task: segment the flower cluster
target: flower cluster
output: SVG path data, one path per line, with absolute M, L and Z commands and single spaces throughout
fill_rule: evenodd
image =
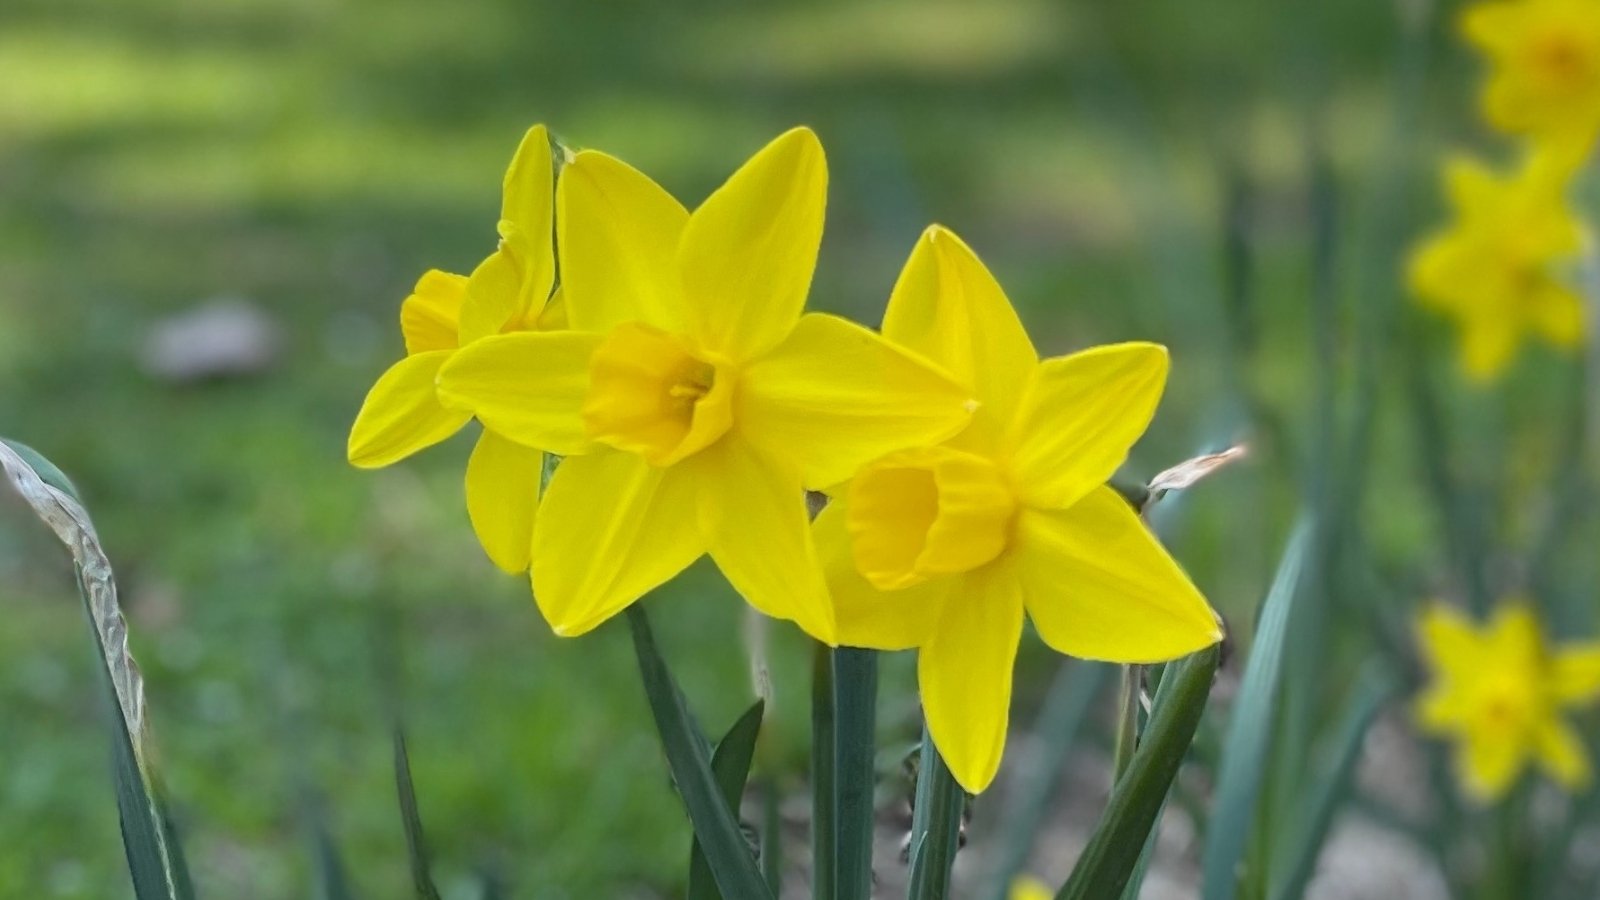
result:
M 429 272 L 401 308 L 408 356 L 379 378 L 351 430 L 349 457 L 358 466 L 384 466 L 451 435 L 473 417 L 484 427 L 466 476 L 468 514 L 490 559 L 509 572 L 529 571 L 537 605 L 557 635 L 583 635 L 707 554 L 750 605 L 831 645 L 918 650 L 920 684 L 931 736 L 964 788 L 981 791 L 995 776 L 1004 742 L 1013 664 L 1026 612 L 1047 644 L 1075 657 L 1147 663 L 1182 656 L 1220 640 L 1220 624 L 1203 597 L 1121 497 L 1105 485 L 1153 417 L 1169 368 L 1164 347 L 1132 342 L 1041 360 L 1005 294 L 972 249 L 937 225 L 923 233 L 891 294 L 881 334 L 835 316 L 803 312 L 823 231 L 828 167 L 812 131 L 791 129 L 758 152 L 692 212 L 643 173 L 591 149 L 555 160 L 544 128 L 530 130 L 507 174 L 499 246 L 469 277 Z M 824 492 L 831 501 L 813 524 L 807 516 L 806 490 Z M 545 453 L 561 459 L 540 496 Z
M 1502 796 L 1529 765 L 1535 763 L 1564 787 L 1575 788 L 1588 782 L 1591 769 L 1579 735 L 1560 715 L 1564 709 L 1600 699 L 1600 641 L 1559 648 L 1548 647 L 1532 610 L 1522 602 L 1510 601 L 1481 629 L 1450 607 L 1437 606 L 1424 613 L 1419 626 L 1421 645 L 1435 678 L 1418 703 L 1418 716 L 1424 730 L 1456 740 L 1459 773 L 1470 795 L 1491 801 Z
M 1561 348 L 1577 347 L 1585 332 L 1584 307 L 1575 285 L 1587 248 L 1587 229 L 1569 203 L 1571 184 L 1591 153 L 1600 124 L 1600 0 L 1489 0 L 1469 8 L 1461 21 L 1465 37 L 1485 55 L 1492 69 L 1481 100 L 1484 117 L 1493 128 L 1520 140 L 1519 160 L 1504 174 L 1470 158 L 1453 158 L 1444 165 L 1444 185 L 1456 220 L 1415 248 L 1408 273 L 1412 290 L 1423 304 L 1453 319 L 1460 332 L 1462 367 L 1473 380 L 1488 381 L 1501 375 L 1530 334 Z

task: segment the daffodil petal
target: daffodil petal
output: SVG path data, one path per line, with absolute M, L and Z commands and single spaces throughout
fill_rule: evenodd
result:
M 429 270 L 418 280 L 412 292 L 402 303 L 400 315 L 401 328 L 408 354 L 455 349 L 458 345 L 458 325 L 461 309 L 466 293 L 467 277 L 438 270 Z
M 1065 511 L 1024 510 L 1018 518 L 1016 543 L 1010 551 L 1031 619 L 1046 643 L 1060 652 L 1079 658 L 1124 663 L 1148 663 L 1180 658 L 1223 639 L 1217 617 L 1193 583 L 1115 491 L 1100 486 Z
M 604 332 L 627 322 L 642 322 L 668 331 L 683 332 L 683 302 L 676 266 L 677 249 L 689 215 L 678 201 L 641 172 L 608 155 L 594 151 L 582 151 L 563 170 L 557 191 L 562 283 L 572 328 Z M 696 298 L 695 303 L 711 302 L 709 298 Z
M 741 378 L 735 418 L 742 436 L 774 455 L 793 459 L 801 466 L 806 486 L 815 489 L 834 485 L 849 478 L 862 464 L 898 448 L 937 443 L 959 431 L 970 420 L 971 393 L 922 359 L 899 348 L 869 330 L 833 315 L 807 314 L 776 349 L 748 367 Z
M 957 235 L 941 226 L 931 226 L 920 237 L 896 283 L 884 318 L 883 333 L 888 339 L 916 351 L 946 368 L 956 379 L 973 388 L 985 409 L 1001 424 L 1011 420 L 1039 356 L 1000 285 L 979 258 Z
M 1458 609 L 1442 603 L 1432 603 L 1420 616 L 1418 624 L 1418 636 L 1421 649 L 1434 669 L 1453 677 L 1469 674 L 1479 667 L 1484 656 L 1484 646 L 1472 621 Z
M 520 574 L 529 568 L 534 523 L 543 464 L 543 453 L 515 443 L 484 429 L 469 459 L 465 477 L 466 501 L 470 520 L 484 550 L 494 564 L 509 574 Z
M 1125 460 L 1128 452 L 1150 423 L 1164 387 L 1168 368 L 1166 348 L 1150 343 L 1126 343 L 1098 347 L 1046 361 L 1036 368 L 1009 437 L 1019 492 L 1026 501 L 1045 508 L 1063 508 L 1108 480 Z
M 563 459 L 551 479 L 534 526 L 532 580 L 534 596 L 541 612 L 558 635 L 573 636 L 586 633 L 680 572 L 705 552 L 705 546 L 696 527 L 696 483 L 692 469 L 682 466 L 656 468 L 630 453 L 605 450 L 591 455 Z
M 367 396 L 350 433 L 347 452 L 350 463 L 361 468 L 376 468 L 386 466 L 450 437 L 470 419 L 471 414 L 442 406 L 434 385 L 441 366 L 457 351 L 439 350 L 411 355 L 392 366 L 377 381 Z
M 501 219 L 514 224 L 517 230 L 539 235 L 552 236 L 555 173 L 548 133 L 545 125 L 537 124 L 528 129 L 519 145 L 507 170 L 503 184 Z
M 1469 794 L 1481 801 L 1493 801 L 1504 795 L 1526 766 L 1530 748 L 1527 742 L 1514 735 L 1508 735 L 1498 730 L 1470 729 L 1464 733 L 1464 742 L 1460 745 L 1458 762 L 1463 782 Z
M 935 578 L 902 590 L 880 591 L 867 582 L 857 569 L 845 524 L 846 512 L 842 501 L 835 500 L 822 510 L 811 525 L 817 550 L 834 608 L 838 629 L 838 640 L 841 645 L 887 650 L 910 649 L 924 644 L 931 636 L 941 614 L 946 598 L 959 578 Z
M 439 372 L 438 395 L 446 405 L 475 414 L 486 427 L 520 444 L 563 455 L 586 454 L 593 446 L 586 433 L 581 411 L 589 382 L 589 361 L 602 337 L 584 332 L 556 332 L 519 332 L 482 339 L 460 350 Z
M 1006 738 L 1015 659 L 1022 629 L 1023 605 L 1020 586 L 1010 568 L 1004 565 L 991 565 L 962 576 L 946 602 L 935 632 L 918 654 L 919 685 L 929 733 L 955 779 L 967 792 L 977 794 L 989 786 L 998 771 Z
M 1591 772 L 1587 751 L 1580 737 L 1569 724 L 1553 716 L 1538 727 L 1535 737 L 1535 754 L 1541 768 L 1560 784 L 1570 789 L 1586 785 L 1590 779 Z
M 709 349 L 737 361 L 750 359 L 780 342 L 796 323 L 808 293 L 822 235 L 827 193 L 827 166 L 821 144 L 811 130 L 798 127 L 778 137 L 744 164 L 690 216 L 678 254 L 686 295 L 692 300 L 690 333 Z
M 1590 641 L 1578 644 L 1565 646 L 1556 652 L 1552 666 L 1550 690 L 1557 700 L 1567 704 L 1578 704 L 1592 701 L 1600 697 L 1600 641 Z
M 735 589 L 755 608 L 770 617 L 795 621 L 803 630 L 824 643 L 836 644 L 835 617 L 811 535 L 799 471 L 765 454 L 730 436 L 690 458 L 701 477 L 700 523 L 711 557 Z
M 512 253 L 503 245 L 477 266 L 468 280 L 460 320 L 460 341 L 463 346 L 486 337 L 499 334 L 510 324 L 521 320 L 525 312 L 522 300 L 522 272 Z

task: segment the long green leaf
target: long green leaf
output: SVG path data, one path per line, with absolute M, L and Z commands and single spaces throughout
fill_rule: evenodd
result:
M 1170 694 L 1153 710 L 1143 738 L 1067 883 L 1058 891 L 1057 900 L 1104 900 L 1118 896 L 1126 885 L 1141 855 L 1145 840 L 1156 823 L 1170 787 L 1179 770 L 1203 714 L 1220 657 L 1220 647 L 1214 645 L 1168 666 L 1162 680 L 1164 686 L 1170 683 Z
M 950 874 L 960 842 L 961 825 L 967 797 L 944 762 L 925 726 L 923 733 L 910 841 L 910 871 L 909 900 L 944 900 L 949 894 Z
M 176 846 L 176 834 L 157 786 L 146 767 L 143 680 L 128 648 L 126 623 L 121 613 L 112 567 L 73 484 L 60 469 L 30 447 L 0 438 L 0 471 L 36 514 L 72 552 L 80 594 L 109 703 L 107 720 L 112 746 L 113 781 L 127 863 L 137 900 L 191 900 L 195 892 L 181 851 Z
M 1364 669 L 1348 707 L 1336 730 L 1328 770 L 1313 790 L 1310 801 L 1305 803 L 1298 823 L 1274 867 L 1271 895 L 1275 900 L 1296 900 L 1302 896 L 1313 872 L 1328 831 L 1352 774 L 1368 729 L 1385 703 L 1396 691 L 1396 683 L 1387 670 L 1374 665 Z
M 877 651 L 842 646 L 832 651 L 835 704 L 835 814 L 836 865 L 835 894 L 837 900 L 870 900 L 873 880 L 872 851 L 874 833 L 875 751 L 876 699 L 878 684 Z
M 831 649 L 817 642 L 813 652 L 811 763 L 813 801 L 811 831 L 813 856 L 812 863 L 813 900 L 835 900 L 836 848 L 836 810 L 835 701 Z
M 739 717 L 712 751 L 711 768 L 719 790 L 730 811 L 737 817 L 748 779 L 761 726 L 765 705 L 764 700 L 758 700 Z M 723 900 L 697 838 L 692 843 L 688 885 L 686 900 Z
M 1225 739 L 1212 817 L 1207 828 L 1207 841 L 1203 856 L 1202 897 L 1206 900 L 1233 900 L 1265 773 L 1269 746 L 1277 704 L 1279 675 L 1283 659 L 1284 640 L 1299 589 L 1304 559 L 1313 538 L 1314 527 L 1304 518 L 1295 528 L 1266 598 Z
M 440 900 L 440 895 L 431 875 L 431 867 L 415 791 L 403 729 L 396 722 L 393 731 L 394 767 L 397 791 L 415 892 L 419 900 Z
M 735 817 L 729 809 L 710 767 L 710 758 L 673 677 L 657 647 L 641 603 L 629 607 L 628 616 L 646 696 L 654 718 L 670 770 L 682 798 L 695 834 L 700 843 L 722 896 L 742 900 L 771 900 L 771 895 Z

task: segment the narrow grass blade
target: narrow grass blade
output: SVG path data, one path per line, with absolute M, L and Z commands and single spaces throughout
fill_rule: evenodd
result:
M 1050 687 L 1032 730 L 1042 751 L 1018 777 L 1015 789 L 1006 792 L 1021 799 L 1016 808 L 1007 811 L 1001 822 L 999 839 L 995 844 L 996 864 L 988 878 L 986 896 L 993 900 L 1007 900 L 1012 882 L 1022 871 L 1050 804 L 1055 795 L 1068 756 L 1112 667 L 1097 663 L 1068 661 L 1062 664 Z
M 910 836 L 910 873 L 909 900 L 944 900 L 949 896 L 950 874 L 959 845 L 966 796 L 939 754 L 926 728 L 924 727 L 918 771 L 912 829 Z
M 1213 814 L 1207 828 L 1208 839 L 1203 854 L 1202 900 L 1232 900 L 1235 896 L 1242 863 L 1266 772 L 1285 639 L 1299 587 L 1305 558 L 1315 534 L 1310 521 L 1302 519 L 1291 537 L 1265 601 L 1223 747 Z
M 319 813 L 312 825 L 312 840 L 313 866 L 317 888 L 317 897 L 321 900 L 354 900 L 355 896 L 350 886 L 348 875 L 340 853 L 323 817 Z
M 878 686 L 878 654 L 872 650 L 844 647 L 832 651 L 835 710 L 835 813 L 836 863 L 835 897 L 839 900 L 870 900 L 873 879 L 872 860 L 874 821 L 876 695 Z
M 1058 891 L 1057 900 L 1103 900 L 1121 895 L 1137 864 L 1146 839 L 1154 826 L 1203 714 L 1221 653 L 1220 646 L 1214 645 L 1168 666 L 1162 682 L 1167 694 L 1152 714 L 1141 742 L 1067 883 Z
M 394 767 L 399 803 L 405 834 L 415 893 L 419 900 L 440 900 L 440 894 L 432 878 L 430 862 L 416 797 L 403 730 L 396 722 L 393 733 Z
M 771 900 L 771 895 L 733 813 L 729 809 L 711 769 L 710 758 L 679 689 L 657 647 L 646 616 L 639 603 L 628 608 L 628 616 L 646 696 L 654 718 L 670 770 L 721 895 L 742 900 Z
M 813 653 L 811 763 L 813 801 L 812 808 L 812 879 L 814 900 L 835 900 L 836 845 L 835 770 L 835 703 L 831 649 L 817 642 Z
M 112 567 L 71 481 L 44 457 L 24 445 L 0 439 L 0 471 L 35 513 L 72 552 L 81 596 L 112 712 L 107 716 L 112 742 L 113 781 L 126 857 L 137 900 L 189 900 L 195 895 L 182 853 L 175 849 L 176 834 L 145 761 L 144 681 L 128 647 L 127 624 L 121 612 Z
M 1296 900 L 1303 895 L 1340 802 L 1344 797 L 1368 729 L 1385 703 L 1394 693 L 1397 687 L 1393 678 L 1385 669 L 1371 665 L 1363 671 L 1348 707 L 1335 731 L 1328 769 L 1311 793 L 1309 802 L 1303 804 L 1301 818 L 1274 867 L 1273 886 L 1270 895 L 1274 900 Z
M 712 751 L 710 766 L 719 791 L 730 812 L 737 818 L 751 767 L 765 707 L 764 700 L 757 700 L 733 725 Z M 686 900 L 725 900 L 718 890 L 708 862 L 697 838 L 692 845 Z

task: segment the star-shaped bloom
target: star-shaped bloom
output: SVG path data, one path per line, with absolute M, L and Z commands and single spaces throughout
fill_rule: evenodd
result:
M 1470 795 L 1488 802 L 1501 797 L 1529 765 L 1536 765 L 1569 790 L 1586 784 L 1591 776 L 1587 753 L 1578 734 L 1563 718 L 1562 711 L 1600 699 L 1600 642 L 1588 642 L 1566 647 L 1550 647 L 1543 638 L 1537 618 L 1524 602 L 1507 602 L 1481 627 L 1453 608 L 1441 604 L 1431 607 L 1420 618 L 1418 629 L 1421 647 L 1433 677 L 1416 706 L 1422 729 L 1455 742 L 1459 774 Z
M 1600 122 L 1600 0 L 1494 0 L 1471 6 L 1462 17 L 1462 29 L 1468 39 L 1486 53 L 1492 68 L 1483 96 L 1484 115 L 1496 129 L 1563 144 L 1584 154 Z
M 928 362 L 841 318 L 803 312 L 823 228 L 827 177 L 823 151 L 814 134 L 803 127 L 784 134 L 754 156 L 691 214 L 659 185 L 617 159 L 592 150 L 580 153 L 564 168 L 558 189 L 558 242 L 569 331 L 493 336 L 463 349 L 440 370 L 440 391 L 447 404 L 473 412 L 491 431 L 566 456 L 549 484 L 533 534 L 532 587 L 540 609 L 559 635 L 588 632 L 707 553 L 746 600 L 769 616 L 793 620 L 818 639 L 833 643 L 836 627 L 809 532 L 803 490 L 839 483 L 864 462 L 895 447 L 943 440 L 969 420 L 972 395 Z
M 471 419 L 470 413 L 442 405 L 435 386 L 440 368 L 463 347 L 487 336 L 515 330 L 560 328 L 561 303 L 549 300 L 555 273 L 552 228 L 554 177 L 550 141 L 542 124 L 527 131 L 505 176 L 498 248 L 469 277 L 433 270 L 424 274 L 401 307 L 400 322 L 407 355 L 382 374 L 369 393 L 352 428 L 347 449 L 350 463 L 363 468 L 385 467 L 453 435 Z M 482 546 L 495 564 L 512 574 L 527 571 L 544 454 L 484 429 L 469 460 L 465 482 L 468 513 Z
M 1074 657 L 1122 662 L 1153 662 L 1183 656 L 1222 639 L 1220 624 L 1205 600 L 1119 494 L 1105 485 L 1152 418 L 1167 375 L 1166 349 L 1148 342 L 1111 345 L 1041 361 L 1002 289 L 974 253 L 955 234 L 934 226 L 919 240 L 894 290 L 883 329 L 886 337 L 942 365 L 973 390 L 981 405 L 969 426 L 945 443 L 906 446 L 866 464 L 833 498 L 813 526 L 838 613 L 841 643 L 886 650 L 919 648 L 919 682 L 930 735 L 957 779 L 970 793 L 986 789 L 998 769 L 1005 741 L 1013 667 L 1026 612 L 1047 644 Z
M 1585 327 L 1582 301 L 1569 282 L 1583 243 L 1583 226 L 1564 198 L 1564 181 L 1550 156 L 1537 153 L 1513 176 L 1500 176 L 1474 161 L 1458 157 L 1445 165 L 1444 182 L 1456 219 L 1449 227 L 1424 240 L 1413 253 L 1408 274 L 1411 288 L 1422 304 L 1453 318 L 1459 330 L 1461 364 L 1471 378 L 1483 382 L 1501 375 L 1530 333 L 1564 349 L 1580 345 Z

